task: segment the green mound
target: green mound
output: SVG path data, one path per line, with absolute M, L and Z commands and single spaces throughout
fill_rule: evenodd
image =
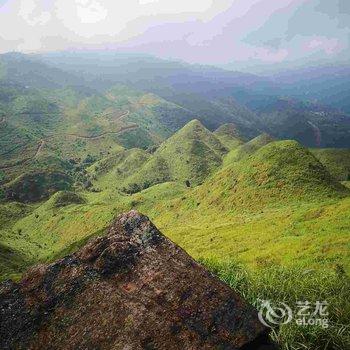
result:
M 154 145 L 158 141 L 156 137 L 154 137 L 151 133 L 144 129 L 140 128 L 135 128 L 137 129 L 129 130 L 125 131 L 119 135 L 118 136 L 118 141 L 120 145 L 126 148 L 140 148 L 145 149 Z
M 343 181 L 342 184 L 346 187 L 350 189 L 350 181 Z
M 202 190 L 201 196 L 206 200 L 221 199 L 228 207 L 233 208 L 239 207 L 252 209 L 259 208 L 265 204 L 280 202 L 289 202 L 302 199 L 315 200 L 322 198 L 337 198 L 347 196 L 350 192 L 332 177 L 324 166 L 305 148 L 295 141 L 277 141 L 272 142 L 261 148 L 250 156 L 225 168 L 217 173 Z M 210 192 L 208 197 L 208 188 Z
M 274 139 L 269 135 L 265 133 L 264 133 L 235 149 L 230 152 L 225 158 L 225 164 L 230 164 L 228 163 L 236 162 L 248 156 L 249 156 L 262 147 L 274 141 Z
M 330 149 L 312 149 L 311 151 L 328 170 L 334 178 L 335 178 L 339 181 L 350 181 L 350 149 L 334 149 L 328 148 Z
M 12 248 L 0 243 L 0 281 L 10 278 L 16 278 L 22 272 L 29 267 L 32 262 L 19 252 Z
M 228 124 L 224 124 L 217 129 L 214 133 L 214 134 L 222 143 L 224 145 L 229 149 L 233 149 L 243 144 L 244 143 L 242 135 L 240 133 L 237 128 L 235 124 L 231 123 L 226 123 Z
M 86 203 L 86 200 L 80 195 L 76 193 L 68 191 L 61 191 L 54 194 L 47 203 L 48 206 L 52 208 L 57 208 L 67 206 L 73 204 L 82 204 Z
M 141 149 L 134 148 L 134 149 L 123 150 L 105 158 L 93 165 L 91 169 L 97 177 L 98 176 L 106 174 L 112 172 L 119 177 L 125 177 L 132 174 L 135 171 L 144 163 L 150 158 L 150 154 L 145 151 Z
M 124 192 L 132 194 L 132 193 L 136 193 L 152 186 L 158 184 L 165 182 L 171 181 L 170 170 L 167 161 L 163 158 L 157 155 L 155 155 L 136 173 L 128 179 L 126 180 L 124 188 L 123 187 Z
M 31 210 L 30 206 L 29 206 L 25 204 L 15 202 L 11 202 L 11 203 L 0 204 L 0 228 L 2 229 L 7 227 L 14 223 L 15 221 L 28 214 Z
M 4 186 L 4 195 L 7 200 L 12 200 L 22 202 L 36 202 L 49 197 L 54 193 L 61 190 L 67 190 L 71 188 L 73 181 L 71 177 L 64 173 L 58 172 L 45 171 L 43 172 L 35 172 L 23 174 L 14 180 Z
M 151 156 L 149 153 L 141 149 L 130 149 L 128 150 L 123 150 L 107 157 L 97 162 L 92 166 L 88 170 L 95 184 L 99 188 L 110 189 L 121 188 L 125 180 L 126 179 L 139 171 L 139 170 Z
M 216 170 L 222 163 L 222 158 L 228 151 L 216 136 L 208 130 L 197 120 L 193 120 L 162 144 L 140 170 L 128 179 L 125 184 L 125 192 L 134 193 L 159 183 L 170 181 L 175 181 L 186 182 L 188 186 L 197 185 L 203 182 L 205 178 Z

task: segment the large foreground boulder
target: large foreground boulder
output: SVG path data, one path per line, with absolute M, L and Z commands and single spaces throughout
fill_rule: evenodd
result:
M 178 349 L 185 350 L 226 349 L 262 349 L 267 341 L 267 331 L 258 320 L 257 312 L 229 287 L 213 276 L 176 245 L 162 235 L 147 217 L 132 211 L 118 217 L 110 228 L 107 236 L 94 239 L 79 251 L 50 265 L 41 265 L 28 271 L 19 284 L 9 281 L 0 285 L 0 349 L 7 349 L 85 349 L 110 349 L 125 350 L 152 349 L 167 350 Z

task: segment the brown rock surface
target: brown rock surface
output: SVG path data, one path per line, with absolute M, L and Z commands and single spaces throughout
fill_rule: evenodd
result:
M 111 349 L 124 350 L 153 349 L 166 350 L 179 349 L 183 350 L 210 349 L 259 349 L 266 340 L 266 330 L 258 320 L 256 311 L 231 289 L 208 272 L 181 249 L 161 234 L 148 218 L 132 210 L 118 217 L 111 227 L 107 236 L 94 239 L 77 252 L 50 265 L 41 265 L 29 270 L 19 283 L 8 281 L 0 285 L 0 349 L 75 349 Z

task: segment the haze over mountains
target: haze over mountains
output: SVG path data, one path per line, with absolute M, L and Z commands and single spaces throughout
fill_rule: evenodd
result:
M 64 53 L 39 56 L 26 56 L 18 54 L 2 55 L 3 75 L 3 84 L 18 84 L 24 88 L 44 88 L 57 89 L 70 86 L 79 94 L 80 98 L 102 94 L 117 84 L 129 86 L 136 91 L 151 92 L 178 106 L 184 108 L 191 117 L 178 116 L 183 120 L 177 120 L 178 125 L 172 120 L 168 120 L 176 130 L 192 119 L 197 118 L 209 129 L 214 130 L 224 123 L 235 123 L 245 137 L 252 138 L 265 131 L 280 139 L 295 139 L 310 147 L 349 147 L 349 118 L 346 113 L 350 110 L 347 105 L 349 88 L 347 82 L 346 75 L 335 75 L 330 73 L 319 78 L 317 73 L 310 69 L 310 79 L 305 71 L 300 79 L 295 79 L 294 83 L 274 83 L 278 78 L 264 78 L 253 75 L 227 71 L 211 67 L 190 65 L 182 63 L 161 60 L 150 57 L 91 53 Z M 157 106 L 158 113 L 162 115 L 162 107 Z M 315 75 L 314 84 L 311 76 Z

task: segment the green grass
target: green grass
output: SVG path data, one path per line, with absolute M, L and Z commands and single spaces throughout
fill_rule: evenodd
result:
M 224 146 L 231 150 L 236 148 L 244 144 L 244 139 L 234 124 L 224 124 L 218 128 L 214 133 L 214 134 L 221 142 Z
M 12 227 L 7 229 L 1 241 L 20 252 L 34 252 L 30 259 L 46 260 L 78 241 L 106 227 L 117 213 L 135 208 L 150 216 L 165 234 L 196 258 L 234 258 L 254 269 L 270 266 L 293 266 L 297 264 L 303 267 L 326 268 L 340 264 L 349 272 L 350 265 L 347 257 L 350 207 L 349 191 L 333 179 L 326 170 L 309 151 L 292 140 L 268 143 L 252 154 L 217 171 L 200 186 L 192 188 L 187 187 L 183 181 L 169 182 L 167 165 L 147 168 L 157 158 L 142 150 L 121 150 L 93 164 L 88 170 L 89 176 L 95 178 L 92 185 L 100 191 L 71 194 L 59 193 L 24 218 L 12 219 L 10 213 L 3 215 L 2 221 L 12 222 Z M 164 176 L 161 183 L 133 195 L 128 195 L 120 191 L 127 180 L 135 178 L 140 169 L 146 169 L 149 175 L 156 177 Z
M 80 195 L 73 192 L 65 191 L 61 191 L 54 194 L 47 203 L 48 208 L 49 207 L 56 208 L 63 207 L 74 204 L 84 204 L 86 201 L 83 196 Z
M 228 164 L 242 160 L 242 159 L 251 155 L 256 151 L 258 150 L 269 143 L 275 141 L 272 137 L 267 134 L 261 134 L 255 138 L 239 146 L 234 148 L 226 155 L 224 164 L 228 165 Z
M 57 191 L 71 189 L 74 180 L 66 174 L 61 172 L 49 171 L 42 171 L 40 172 L 35 172 L 23 174 L 14 180 L 8 183 L 4 187 L 4 194 L 6 199 L 21 202 L 37 202 L 49 197 Z
M 20 203 L 15 202 L 12 202 L 8 203 L 0 203 L 0 224 L 1 229 L 3 229 L 14 224 L 16 221 L 23 217 L 24 217 L 29 214 L 32 210 L 32 206 Z
M 332 267 L 338 264 L 343 266 L 346 271 L 350 273 L 350 263 L 348 255 L 349 247 L 350 198 L 340 201 L 318 204 L 310 204 L 306 203 L 272 209 L 265 209 L 255 213 L 235 213 L 225 212 L 224 206 L 221 210 L 209 208 L 205 209 L 195 201 L 190 202 L 187 198 L 180 202 L 187 202 L 180 205 L 179 200 L 153 207 L 148 213 L 165 234 L 182 247 L 192 256 L 196 258 L 214 258 L 219 260 L 234 259 L 253 269 L 258 269 L 270 266 L 292 266 L 311 267 L 317 269 Z
M 134 193 L 159 183 L 170 181 L 175 181 L 184 182 L 189 181 L 189 185 L 197 185 L 201 183 L 212 173 L 222 165 L 222 158 L 228 151 L 222 144 L 216 136 L 208 130 L 198 121 L 194 120 L 189 123 L 163 143 L 159 147 L 145 165 L 136 173 L 127 180 L 125 186 L 127 192 Z
M 20 278 L 21 274 L 31 266 L 35 262 L 28 259 L 27 256 L 4 244 L 0 243 L 0 264 L 1 280 L 12 279 L 16 279 Z
M 257 268 L 274 265 L 291 266 L 297 264 L 301 266 L 326 267 L 342 264 L 348 272 L 350 267 L 347 253 L 349 246 L 350 199 L 348 190 L 333 179 L 322 165 L 304 148 L 294 141 L 271 142 L 250 156 L 228 166 L 217 172 L 201 186 L 189 191 L 185 195 L 166 204 L 159 204 L 148 213 L 168 236 L 183 247 L 195 258 L 220 257 L 235 258 L 253 268 Z
M 118 189 L 122 188 L 125 180 L 129 177 L 138 172 L 140 168 L 144 165 L 151 156 L 149 153 L 141 149 L 122 149 L 97 162 L 88 169 L 88 171 L 94 180 L 94 184 L 99 188 L 107 190 Z
M 153 152 L 140 149 L 124 149 L 114 137 L 94 141 L 54 139 L 28 168 L 61 168 L 77 182 L 87 179 L 92 181 L 92 189 L 85 190 L 75 185 L 76 192 L 58 192 L 46 201 L 30 205 L 11 203 L 0 204 L 0 279 L 17 278 L 29 266 L 35 263 L 52 261 L 76 250 L 90 238 L 103 233 L 116 215 L 134 208 L 149 216 L 166 235 L 196 259 L 205 261 L 212 270 L 255 305 L 259 297 L 294 304 L 297 299 L 327 299 L 332 305 L 331 316 L 332 326 L 328 329 L 285 326 L 273 333 L 274 339 L 285 349 L 345 349 L 347 340 L 344 327 L 350 314 L 346 290 L 350 268 L 349 252 L 350 191 L 328 172 L 329 166 L 321 162 L 309 151 L 294 141 L 274 141 L 266 134 L 238 147 L 206 129 L 197 121 L 193 121 L 164 142 Z M 129 194 L 122 190 L 134 184 L 135 188 Z M 152 96 L 147 96 L 146 103 L 151 104 Z M 131 102 L 119 101 L 123 106 Z M 236 147 L 229 152 L 228 147 Z
M 318 301 L 327 301 L 329 305 L 327 309 L 328 314 L 327 318 L 329 327 L 325 328 L 320 325 L 316 326 L 299 326 L 293 321 L 274 329 L 271 334 L 271 338 L 279 345 L 282 350 L 297 350 L 310 349 L 317 350 L 332 349 L 342 350 L 350 348 L 350 334 L 349 330 L 350 318 L 350 280 L 341 268 L 324 271 L 297 268 L 271 267 L 255 272 L 248 271 L 245 267 L 232 261 L 220 262 L 213 260 L 203 260 L 205 265 L 252 304 L 259 308 L 262 300 L 268 300 L 272 303 L 283 302 L 292 308 L 294 315 L 299 311 L 296 306 L 298 301 L 308 301 L 312 306 Z
M 204 202 L 206 206 L 214 205 L 224 207 L 226 211 L 238 209 L 253 211 L 257 211 L 269 205 L 275 206 L 302 200 L 316 200 L 347 196 L 350 192 L 337 181 L 333 179 L 325 168 L 310 152 L 295 141 L 272 142 L 261 148 L 251 155 L 230 164 L 215 174 L 208 182 L 206 187 L 199 188 L 196 197 L 197 201 Z
M 339 181 L 350 181 L 350 149 L 328 149 L 312 149 L 311 151 L 322 164 L 327 168 L 331 175 Z

